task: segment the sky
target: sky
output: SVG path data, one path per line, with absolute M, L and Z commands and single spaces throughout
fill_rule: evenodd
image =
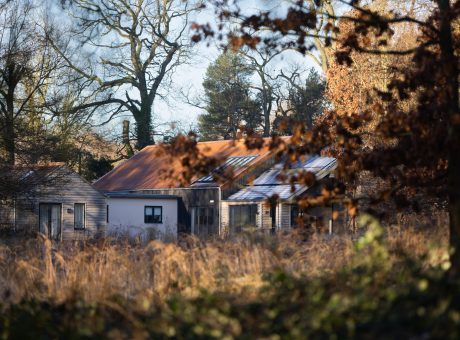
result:
M 176 95 L 181 92 L 189 92 L 197 96 L 203 95 L 203 90 L 202 83 L 205 77 L 207 67 L 218 57 L 221 51 L 217 46 L 218 42 L 210 40 L 211 41 L 202 42 L 194 46 L 195 52 L 195 56 L 188 64 L 178 67 L 173 78 L 173 86 L 171 89 L 171 100 L 169 104 L 159 101 L 155 102 L 156 121 L 162 123 L 177 122 L 185 128 L 192 126 L 197 124 L 197 120 L 199 115 L 204 113 L 204 111 L 186 103 L 183 97 Z M 294 51 L 288 51 L 273 60 L 271 67 L 275 73 L 277 70 L 289 68 L 293 64 L 300 64 L 308 68 L 312 67 L 320 70 L 309 58 L 305 57 Z M 247 0 L 239 2 L 244 13 L 246 15 L 256 12 L 261 9 L 266 10 L 270 9 L 272 13 L 282 14 L 283 8 L 280 4 L 281 0 Z M 214 24 L 216 21 L 213 8 L 208 7 L 198 15 L 195 21 L 202 24 L 209 23 Z
M 166 100 L 157 99 L 154 104 L 153 110 L 154 114 L 153 120 L 157 130 L 162 131 L 169 129 L 172 122 L 184 129 L 196 126 L 197 122 L 198 116 L 204 112 L 198 108 L 186 103 L 181 93 L 186 91 L 193 97 L 197 97 L 202 96 L 203 90 L 202 83 L 204 79 L 207 67 L 216 59 L 221 52 L 217 47 L 218 41 L 209 40 L 194 45 L 192 50 L 193 56 L 187 63 L 177 67 L 174 72 L 171 85 L 163 92 L 166 96 Z M 273 13 L 278 14 L 282 14 L 284 7 L 279 5 L 283 0 L 245 0 L 239 2 L 242 10 L 243 14 L 247 15 L 255 12 L 260 9 L 269 10 Z M 293 51 L 289 51 L 274 59 L 271 66 L 274 71 L 289 67 L 292 64 L 302 64 L 306 68 L 315 67 L 311 60 Z M 134 120 L 128 114 L 114 119 L 108 124 L 97 129 L 100 133 L 116 136 L 121 134 L 121 121 L 129 118 L 133 124 Z M 213 7 L 209 6 L 190 20 L 201 24 L 210 23 L 214 26 L 216 21 Z M 64 16 L 67 14 L 60 12 Z

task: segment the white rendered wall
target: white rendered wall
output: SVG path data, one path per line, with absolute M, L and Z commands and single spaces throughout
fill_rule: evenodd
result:
M 177 200 L 173 199 L 122 198 L 108 198 L 107 202 L 109 209 L 108 234 L 113 236 L 122 235 L 128 235 L 131 237 L 136 237 L 140 236 L 143 239 L 154 239 L 152 238 L 166 239 L 177 238 L 178 210 Z M 162 206 L 162 223 L 144 223 L 144 206 Z

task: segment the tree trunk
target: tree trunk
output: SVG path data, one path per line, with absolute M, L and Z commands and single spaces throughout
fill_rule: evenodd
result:
M 459 92 L 457 59 L 454 52 L 452 33 L 452 28 L 450 14 L 451 10 L 449 0 L 438 0 L 438 5 L 440 13 L 440 34 L 441 64 L 444 68 L 444 76 L 446 80 L 445 103 L 443 103 L 450 119 L 448 133 L 448 183 L 449 205 L 449 218 L 450 246 L 452 249 L 450 274 L 452 278 L 458 279 L 460 276 L 460 129 Z
M 126 150 L 127 156 L 130 157 L 134 155 L 134 152 L 131 145 L 130 140 L 129 132 L 130 130 L 130 123 L 128 120 L 124 120 L 123 122 L 123 126 L 122 135 L 123 144 Z
M 265 107 L 264 108 L 264 130 L 263 137 L 270 137 L 270 131 L 271 133 L 270 124 L 270 112 L 267 113 L 266 111 L 267 111 Z
M 150 107 L 144 106 L 141 110 L 138 115 L 135 116 L 136 124 L 136 128 L 137 142 L 136 149 L 140 150 L 149 145 L 155 144 L 152 137 L 151 116 L 151 111 Z
M 4 138 L 6 153 L 7 151 L 7 164 L 11 165 L 15 165 L 16 147 L 15 119 L 14 118 L 14 98 L 15 86 L 10 85 L 5 99 L 6 105 L 6 113 Z
M 4 133 L 4 138 L 5 147 L 7 155 L 6 163 L 9 165 L 14 165 L 15 163 L 15 155 L 16 151 L 15 144 L 15 137 L 14 120 L 9 117 L 6 120 L 5 124 Z

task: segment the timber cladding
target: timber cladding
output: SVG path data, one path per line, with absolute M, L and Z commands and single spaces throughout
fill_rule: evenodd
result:
M 106 226 L 106 203 L 105 196 L 95 189 L 78 175 L 66 167 L 62 167 L 59 171 L 59 175 L 53 181 L 49 181 L 35 193 L 33 197 L 24 197 L 16 199 L 14 225 L 16 230 L 33 233 L 39 231 L 40 207 L 51 205 L 57 207 L 59 206 L 60 230 L 58 240 L 82 239 L 96 235 L 98 233 L 104 233 Z M 84 229 L 75 229 L 75 204 L 84 204 Z
M 255 227 L 261 230 L 272 230 L 272 220 L 270 204 L 265 200 L 259 201 L 222 201 L 222 228 L 225 230 L 229 230 L 233 227 L 230 224 L 230 207 L 235 206 L 240 206 L 257 205 L 256 222 Z M 276 210 L 276 218 L 275 227 L 285 229 L 291 227 L 290 214 L 291 210 L 289 204 L 282 203 L 278 203 L 275 208 Z

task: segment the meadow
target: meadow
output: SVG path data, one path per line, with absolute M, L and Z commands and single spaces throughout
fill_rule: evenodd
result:
M 367 227 L 355 234 L 337 235 L 313 234 L 298 230 L 275 237 L 251 233 L 224 240 L 201 241 L 190 236 L 175 243 L 150 242 L 146 244 L 110 239 L 55 244 L 40 236 L 26 241 L 4 240 L 0 248 L 0 294 L 1 298 L 0 339 L 36 336 L 47 338 L 79 338 L 98 337 L 121 338 L 307 338 L 376 338 L 408 336 L 416 338 L 455 337 L 460 319 L 457 285 L 445 279 L 444 274 L 449 267 L 446 229 L 441 226 L 426 228 L 404 228 L 400 226 L 383 229 L 375 220 L 369 218 L 363 222 Z

